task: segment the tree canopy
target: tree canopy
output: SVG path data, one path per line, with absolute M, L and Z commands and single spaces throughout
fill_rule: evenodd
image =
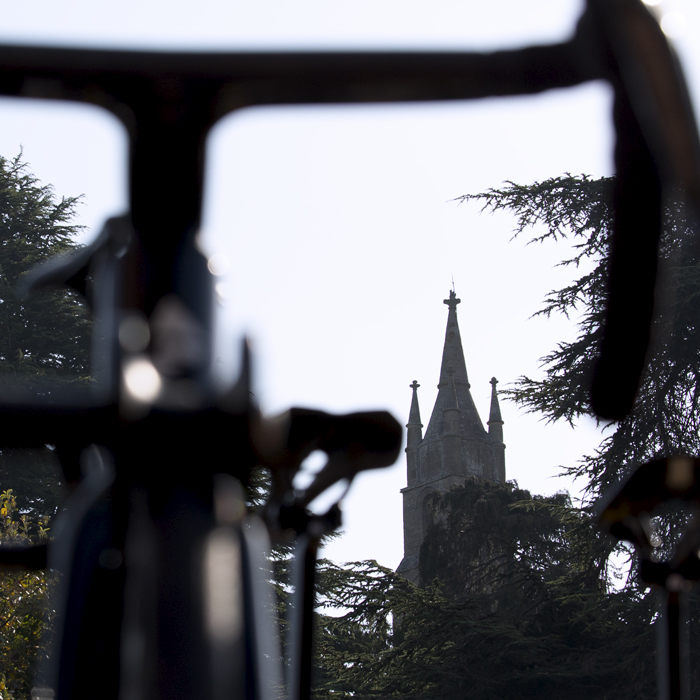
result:
M 422 581 L 433 581 L 421 589 L 373 562 L 360 562 L 340 567 L 325 561 L 320 572 L 319 595 L 325 615 L 320 615 L 315 696 L 369 698 L 513 698 L 553 696 L 655 698 L 654 606 L 639 604 L 647 594 L 635 587 L 616 590 L 609 586 L 610 573 L 604 563 L 610 545 L 598 535 L 590 515 L 571 505 L 568 495 L 535 496 L 511 483 L 499 484 L 470 477 L 463 486 L 435 495 L 430 507 L 436 517 L 421 550 L 420 564 Z
M 87 380 L 89 373 L 90 320 L 77 294 L 67 289 L 20 299 L 17 293 L 19 283 L 23 275 L 36 264 L 58 253 L 66 252 L 76 247 L 75 237 L 82 227 L 71 223 L 80 197 L 56 198 L 51 185 L 43 185 L 30 173 L 21 153 L 12 160 L 0 157 L 0 374 L 20 376 L 29 387 L 49 391 L 53 382 Z
M 7 387 L 6 380 L 12 380 L 13 395 L 50 400 L 52 393 L 60 386 L 89 381 L 90 317 L 83 302 L 76 293 L 66 288 L 48 291 L 23 299 L 18 296 L 18 288 L 24 274 L 36 264 L 54 255 L 76 248 L 75 237 L 83 228 L 72 223 L 80 197 L 56 197 L 51 185 L 41 184 L 29 169 L 20 154 L 10 160 L 0 156 L 0 391 Z M 0 449 L 0 487 L 14 489 L 21 510 L 33 509 L 41 516 L 55 511 L 60 478 L 57 460 L 49 446 L 41 449 Z
M 528 242 L 567 241 L 572 252 L 559 263 L 579 273 L 568 285 L 551 291 L 534 315 L 547 316 L 559 314 L 576 319 L 577 337 L 562 340 L 542 360 L 543 377 L 521 376 L 504 394 L 529 411 L 543 416 L 546 420 L 574 422 L 581 415 L 592 415 L 588 395 L 601 338 L 608 277 L 608 253 L 612 232 L 612 198 L 614 179 L 565 175 L 524 186 L 513 183 L 478 194 L 465 195 L 462 200 L 480 202 L 487 211 L 507 210 L 516 216 L 515 237 L 534 232 Z M 645 371 L 631 415 L 617 424 L 595 453 L 584 457 L 580 463 L 566 467 L 569 473 L 582 479 L 592 500 L 627 473 L 633 466 L 649 460 L 681 453 L 700 453 L 700 382 L 700 328 L 696 307 L 700 292 L 700 257 L 692 235 L 694 225 L 687 215 L 681 195 L 673 191 L 667 195 L 664 211 L 652 345 L 649 349 Z
M 79 197 L 56 198 L 52 186 L 40 184 L 20 155 L 11 160 L 0 156 L 0 391 L 12 390 L 12 396 L 48 400 L 59 386 L 89 380 L 90 319 L 84 304 L 77 294 L 67 289 L 52 290 L 24 299 L 17 294 L 23 275 L 36 264 L 54 255 L 76 248 L 75 236 L 82 228 L 72 223 Z M 0 693 L 2 699 L 29 697 L 36 663 L 48 650 L 45 634 L 53 616 L 47 606 L 49 581 L 45 572 L 3 571 L 0 575 Z M 52 445 L 41 448 L 6 448 L 0 444 L 0 543 L 22 545 L 46 540 L 49 533 L 49 519 L 58 507 L 61 485 L 60 467 Z

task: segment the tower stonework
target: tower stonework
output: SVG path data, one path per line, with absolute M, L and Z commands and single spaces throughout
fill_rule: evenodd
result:
M 430 514 L 426 503 L 432 492 L 447 492 L 452 485 L 463 484 L 466 477 L 475 476 L 498 482 L 505 482 L 505 445 L 503 441 L 503 422 L 500 411 L 495 378 L 491 380 L 492 389 L 488 433 L 484 428 L 470 392 L 470 387 L 457 318 L 456 308 L 460 301 L 452 290 L 444 302 L 448 307 L 448 318 L 437 397 L 428 426 L 423 437 L 417 389 L 421 386 L 415 381 L 410 385 L 413 391 L 407 427 L 407 485 L 403 490 L 404 557 L 397 570 L 403 577 L 416 584 L 420 584 L 418 563 L 419 551 L 430 523 Z

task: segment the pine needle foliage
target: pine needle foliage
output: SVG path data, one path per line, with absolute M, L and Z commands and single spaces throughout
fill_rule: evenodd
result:
M 74 238 L 83 228 L 72 223 L 80 197 L 57 198 L 51 185 L 44 185 L 31 173 L 21 154 L 11 159 L 0 156 L 0 391 L 12 390 L 12 395 L 49 402 L 59 388 L 88 382 L 91 321 L 84 304 L 75 292 L 65 288 L 32 295 L 29 299 L 19 299 L 18 288 L 24 275 L 35 265 L 55 255 L 77 248 Z M 51 514 L 56 510 L 60 478 L 54 453 L 47 447 L 42 449 L 0 449 L 0 489 L 13 488 L 22 511 L 33 510 L 39 516 Z
M 558 265 L 576 270 L 583 265 L 585 272 L 571 283 L 546 295 L 541 308 L 533 313 L 534 317 L 559 314 L 578 320 L 578 337 L 574 340 L 560 342 L 553 351 L 540 360 L 546 376 L 541 381 L 522 375 L 513 387 L 503 393 L 531 412 L 541 414 L 548 422 L 564 420 L 572 424 L 579 416 L 591 414 L 588 393 L 600 342 L 608 275 L 607 253 L 612 232 L 612 199 L 614 178 L 591 179 L 587 176 L 573 176 L 568 174 L 525 186 L 506 181 L 504 188 L 491 188 L 485 192 L 461 197 L 460 201 L 476 201 L 483 204 L 483 211 L 508 211 L 515 216 L 514 239 L 532 231 L 529 243 L 568 242 L 568 255 Z
M 591 515 L 572 505 L 566 493 L 548 497 L 534 496 L 510 483 L 500 484 L 469 478 L 464 485 L 434 497 L 431 506 L 434 520 L 422 549 L 420 565 L 424 587 L 417 587 L 374 562 L 357 562 L 340 567 L 324 562 L 319 591 L 324 606 L 318 624 L 316 698 L 401 698 L 419 700 L 465 697 L 481 700 L 555 697 L 652 699 L 655 695 L 655 642 L 653 594 L 634 588 L 616 590 L 610 586 L 604 563 L 611 544 L 597 534 Z
M 0 156 L 0 392 L 10 392 L 13 398 L 51 402 L 58 388 L 88 382 L 91 321 L 84 304 L 75 292 L 67 289 L 52 290 L 23 299 L 17 295 L 23 276 L 35 265 L 54 255 L 76 249 L 75 236 L 83 228 L 72 223 L 80 197 L 56 198 L 52 186 L 40 184 L 20 155 L 10 159 Z M 0 697 L 4 700 L 29 698 L 35 666 L 48 652 L 47 634 L 51 628 L 53 614 L 48 605 L 50 582 L 47 572 L 0 571 Z M 62 483 L 59 465 L 52 446 L 27 449 L 6 448 L 0 445 L 0 542 L 5 545 L 24 545 L 48 539 L 50 517 L 57 511 Z
M 83 227 L 71 223 L 80 197 L 56 198 L 52 186 L 42 184 L 30 173 L 21 153 L 12 160 L 0 158 L 0 374 L 22 378 L 27 390 L 38 392 L 45 396 L 57 382 L 88 381 L 89 371 L 90 320 L 77 294 L 66 289 L 25 299 L 18 299 L 17 289 L 22 276 L 36 264 L 54 255 L 76 248 L 74 237 Z
M 568 253 L 559 264 L 575 271 L 572 283 L 548 293 L 535 316 L 562 315 L 576 320 L 576 338 L 562 340 L 541 361 L 543 377 L 521 376 L 504 394 L 528 411 L 541 415 L 547 421 L 566 421 L 573 425 L 580 416 L 592 415 L 588 395 L 601 340 L 608 281 L 608 253 L 613 227 L 612 195 L 615 179 L 566 175 L 523 186 L 508 181 L 503 187 L 459 198 L 482 203 L 485 211 L 509 210 L 515 217 L 514 237 L 530 235 L 529 243 L 566 241 Z M 597 451 L 565 469 L 569 474 L 582 478 L 591 501 L 624 476 L 636 465 L 655 458 L 681 453 L 700 454 L 700 329 L 698 314 L 700 295 L 700 257 L 693 241 L 698 239 L 679 192 L 670 192 L 665 203 L 652 342 L 644 374 L 632 413 L 603 440 Z

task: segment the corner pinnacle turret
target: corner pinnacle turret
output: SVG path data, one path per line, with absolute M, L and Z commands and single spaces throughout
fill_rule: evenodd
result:
M 492 385 L 492 390 L 490 412 L 488 423 L 488 425 L 497 424 L 503 425 L 503 421 L 501 417 L 500 407 L 498 399 L 497 385 L 499 381 L 493 376 L 489 383 Z
M 489 437 L 493 444 L 493 463 L 494 479 L 501 482 L 505 481 L 505 445 L 503 441 L 503 421 L 501 415 L 497 389 L 498 380 L 493 376 L 491 380 L 492 390 L 490 413 L 488 423 L 488 429 Z
M 420 415 L 417 391 L 420 385 L 415 379 L 410 386 L 413 391 L 410 411 L 409 416 L 409 420 L 406 426 L 407 430 L 407 445 L 406 449 L 408 478 L 409 482 L 414 482 L 418 477 L 418 458 L 417 449 L 422 440 L 422 425 Z
M 421 422 L 417 391 L 420 385 L 415 379 L 410 386 L 413 390 L 411 405 L 408 424 L 405 426 L 409 428 L 418 426 L 420 430 L 423 427 Z

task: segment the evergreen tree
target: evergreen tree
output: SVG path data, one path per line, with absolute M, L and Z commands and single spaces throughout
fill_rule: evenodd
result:
M 87 381 L 89 374 L 90 321 L 76 293 L 67 289 L 20 300 L 17 293 L 22 276 L 34 265 L 56 254 L 66 252 L 77 247 L 73 237 L 83 228 L 70 223 L 80 197 L 63 198 L 57 202 L 51 185 L 43 185 L 30 173 L 20 154 L 12 160 L 0 158 L 0 373 L 23 378 L 26 389 L 44 393 L 50 392 L 56 382 Z
M 570 284 L 550 292 L 535 315 L 548 317 L 554 314 L 577 318 L 577 338 L 563 340 L 542 359 L 543 378 L 520 377 L 505 394 L 523 407 L 552 421 L 564 420 L 573 423 L 581 415 L 592 415 L 588 394 L 601 338 L 608 276 L 608 256 L 613 224 L 612 198 L 614 178 L 595 179 L 566 175 L 525 186 L 509 183 L 502 188 L 460 198 L 481 202 L 487 211 L 508 210 L 516 216 L 515 238 L 534 227 L 539 231 L 529 242 L 569 241 L 573 253 L 559 264 L 581 272 Z M 700 375 L 700 329 L 696 308 L 700 290 L 700 255 L 694 243 L 693 224 L 686 216 L 681 195 L 670 192 L 664 212 L 652 347 L 633 410 L 602 443 L 595 454 L 586 456 L 578 465 L 568 465 L 568 473 L 584 479 L 590 498 L 594 498 L 638 464 L 659 457 L 681 453 L 700 454 L 700 397 L 698 390 Z
M 610 545 L 598 535 L 591 517 L 571 504 L 568 495 L 534 496 L 516 486 L 469 478 L 464 485 L 435 496 L 431 504 L 435 518 L 421 551 L 421 578 L 432 583 L 420 589 L 372 561 L 338 567 L 324 561 L 318 591 L 326 614 L 319 616 L 315 697 L 395 698 L 510 698 L 566 696 L 577 698 L 653 698 L 656 694 L 653 607 L 639 602 L 652 594 L 634 587 L 612 589 L 605 564 Z
M 76 247 L 74 237 L 82 228 L 71 223 L 79 197 L 56 199 L 51 185 L 42 185 L 29 171 L 20 154 L 12 160 L 0 157 L 0 391 L 8 393 L 13 399 L 51 401 L 56 390 L 62 386 L 89 381 L 90 320 L 84 305 L 75 292 L 67 289 L 55 290 L 23 299 L 18 293 L 24 274 L 35 265 L 58 253 L 65 253 Z M 45 572 L 2 571 L 0 576 L 0 695 L 3 699 L 28 698 L 37 660 L 48 653 L 47 633 L 53 616 L 47 605 L 49 581 Z M 58 507 L 61 483 L 60 468 L 52 446 L 41 448 L 6 448 L 0 445 L 0 544 L 18 546 L 46 540 L 49 533 L 49 519 Z
M 17 294 L 23 275 L 36 264 L 54 255 L 76 248 L 74 237 L 82 228 L 71 223 L 80 197 L 56 199 L 51 185 L 43 185 L 30 173 L 21 153 L 11 160 L 0 156 L 0 391 L 11 391 L 14 397 L 50 401 L 58 387 L 89 381 L 90 318 L 83 303 L 76 293 L 68 289 L 54 290 L 23 299 Z M 57 461 L 50 446 L 42 449 L 0 449 L 0 489 L 14 489 L 21 510 L 33 509 L 39 516 L 55 512 L 60 479 Z

